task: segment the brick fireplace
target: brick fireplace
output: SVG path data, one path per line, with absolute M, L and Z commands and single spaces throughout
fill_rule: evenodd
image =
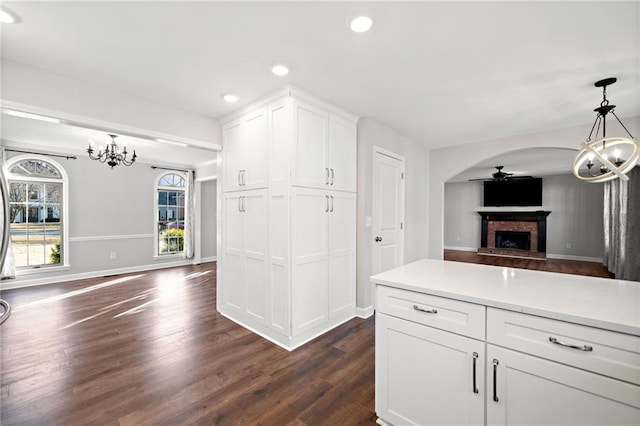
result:
M 481 245 L 478 249 L 478 253 L 481 254 L 539 259 L 546 259 L 546 220 L 551 211 L 515 212 L 492 212 L 480 211 L 480 215 L 482 219 L 481 234 Z

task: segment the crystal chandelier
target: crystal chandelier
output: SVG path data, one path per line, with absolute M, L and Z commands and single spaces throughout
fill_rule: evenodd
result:
M 594 109 L 597 115 L 589 135 L 583 143 L 583 147 L 574 160 L 573 173 L 579 179 L 592 183 L 603 182 L 617 178 L 624 180 L 630 180 L 626 175 L 636 164 L 640 155 L 636 141 L 614 112 L 615 105 L 610 105 L 607 99 L 607 86 L 616 82 L 617 78 L 608 78 L 595 82 L 595 87 L 603 87 L 603 99 L 599 107 Z M 606 137 L 606 117 L 608 113 L 612 114 L 628 136 L 616 137 Z M 597 138 L 601 128 L 603 136 Z M 595 132 L 595 139 L 591 140 Z
M 123 146 L 122 153 L 115 140 L 118 136 L 110 133 L 111 141 L 105 148 L 103 152 L 100 148 L 96 156 L 93 154 L 94 150 L 90 142 L 87 150 L 90 159 L 99 161 L 102 163 L 106 163 L 112 168 L 123 163 L 126 166 L 130 166 L 134 163 L 137 156 L 135 150 L 133 151 L 133 155 L 130 160 L 127 160 L 127 154 L 126 146 Z

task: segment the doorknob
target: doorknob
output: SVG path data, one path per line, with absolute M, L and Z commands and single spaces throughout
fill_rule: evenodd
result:
M 376 236 L 375 239 L 376 242 L 381 242 L 382 240 L 383 239 L 379 236 Z

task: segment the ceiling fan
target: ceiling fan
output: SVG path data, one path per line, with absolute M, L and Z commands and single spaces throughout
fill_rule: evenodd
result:
M 491 174 L 492 178 L 469 179 L 469 181 L 503 181 L 521 179 L 532 179 L 532 176 L 514 176 L 513 177 L 514 173 L 503 172 L 502 170 L 505 166 L 494 166 L 498 170 Z

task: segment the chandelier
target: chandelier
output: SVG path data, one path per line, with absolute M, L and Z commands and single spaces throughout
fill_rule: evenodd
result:
M 126 146 L 123 146 L 123 150 L 121 151 L 115 140 L 119 136 L 110 133 L 111 141 L 105 148 L 103 152 L 100 148 L 96 156 L 93 154 L 94 150 L 90 142 L 87 150 L 90 159 L 99 161 L 102 163 L 106 163 L 112 168 L 123 163 L 126 166 L 130 166 L 134 163 L 137 156 L 135 150 L 133 151 L 133 155 L 130 160 L 127 160 L 127 154 Z
M 626 181 L 630 179 L 626 175 L 636 164 L 640 155 L 636 141 L 614 112 L 615 105 L 610 105 L 607 99 L 607 86 L 616 82 L 617 78 L 612 77 L 597 81 L 594 86 L 603 88 L 603 99 L 599 107 L 594 109 L 597 115 L 590 133 L 576 157 L 573 166 L 573 172 L 576 177 L 587 182 L 603 182 L 618 178 Z M 606 117 L 610 112 L 626 132 L 627 136 L 617 137 L 606 137 Z M 603 136 L 597 138 L 601 128 Z M 595 139 L 591 140 L 595 132 Z

